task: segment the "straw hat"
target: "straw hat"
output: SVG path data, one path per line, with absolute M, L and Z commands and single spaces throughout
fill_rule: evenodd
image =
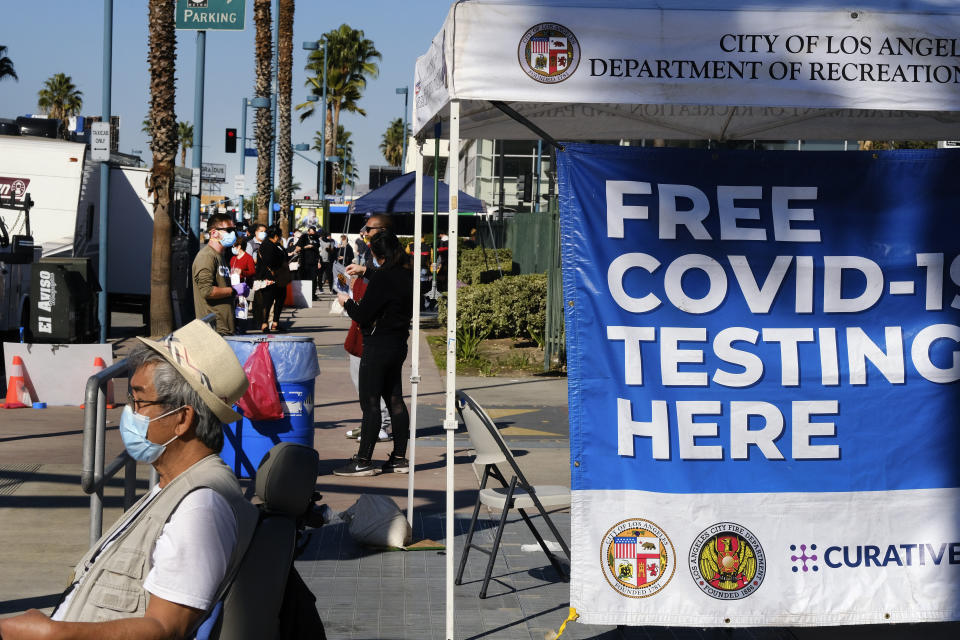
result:
M 194 320 L 159 342 L 138 336 L 143 343 L 157 352 L 172 365 L 199 394 L 205 403 L 224 424 L 234 423 L 242 419 L 241 415 L 231 409 L 231 405 L 242 397 L 248 386 L 248 380 L 238 359 L 227 342 L 203 321 Z

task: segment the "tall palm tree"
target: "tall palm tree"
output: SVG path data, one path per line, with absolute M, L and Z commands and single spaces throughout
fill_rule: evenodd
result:
M 383 136 L 379 147 L 388 164 L 392 166 L 399 166 L 402 160 L 403 141 L 404 137 L 402 118 L 395 118 L 389 125 Z M 410 129 L 408 124 L 406 135 L 409 136 Z
M 65 121 L 70 117 L 79 113 L 83 106 L 82 93 L 73 83 L 71 77 L 61 73 L 56 73 L 45 81 L 43 87 L 38 93 L 38 108 L 45 114 L 52 118 L 61 120 L 60 135 L 65 138 L 67 129 Z
M 347 185 L 354 185 L 359 175 L 355 165 L 353 150 L 353 144 L 350 131 L 346 131 L 342 125 L 338 125 L 337 132 L 337 156 L 341 159 L 338 164 L 343 173 L 337 176 L 337 186 L 343 189 L 345 195 Z
M 277 119 L 278 127 L 277 152 L 279 199 L 281 210 L 284 214 L 281 221 L 285 231 L 289 229 L 289 222 L 292 215 L 291 209 L 292 191 L 292 163 L 293 157 L 291 139 L 291 121 L 293 45 L 294 0 L 278 0 L 278 83 L 277 101 L 278 115 Z
M 175 158 L 178 145 L 178 133 L 175 112 L 175 73 L 176 53 L 175 4 L 166 0 L 149 0 L 149 41 L 150 87 L 151 93 L 149 118 L 151 134 L 150 145 L 153 155 L 151 187 L 154 192 L 154 222 L 151 257 L 150 333 L 154 336 L 166 335 L 174 329 L 170 287 L 171 277 L 171 229 Z
M 363 30 L 357 30 L 343 23 L 339 28 L 322 35 L 327 42 L 327 86 L 328 102 L 325 113 L 326 143 L 326 155 L 333 155 L 333 150 L 337 148 L 337 135 L 340 113 L 345 111 L 366 115 L 357 104 L 366 86 L 366 77 L 377 77 L 379 70 L 377 62 L 382 56 L 371 40 L 365 38 Z M 322 95 L 322 76 L 324 65 L 323 48 L 311 52 L 305 69 L 315 76 L 307 79 L 306 85 L 316 95 Z M 307 102 L 295 107 L 302 111 L 301 121 L 314 113 L 313 103 Z
M 192 148 L 194 140 L 194 128 L 192 124 L 186 121 L 182 121 L 177 123 L 178 143 L 180 148 L 181 160 L 181 165 L 186 168 L 186 159 L 187 149 Z
M 271 0 L 254 0 L 255 48 L 255 96 L 269 98 L 270 93 L 272 45 L 271 24 Z M 257 180 L 257 193 L 269 194 L 272 171 L 271 143 L 273 132 L 271 110 L 267 108 L 257 108 L 256 113 Z M 266 224 L 269 218 L 267 198 L 263 202 L 259 202 L 256 211 L 256 222 Z
M 14 69 L 13 64 L 9 57 L 6 56 L 7 47 L 4 45 L 0 45 L 0 80 L 11 76 L 14 80 L 18 80 L 18 77 Z

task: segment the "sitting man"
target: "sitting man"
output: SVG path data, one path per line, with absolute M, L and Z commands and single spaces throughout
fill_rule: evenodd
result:
M 126 450 L 134 459 L 154 465 L 160 482 L 128 511 L 81 559 L 60 604 L 49 619 L 37 609 L 0 621 L 0 639 L 7 640 L 34 638 L 121 638 L 191 638 L 207 612 L 222 597 L 248 545 L 257 521 L 257 509 L 244 499 L 235 476 L 217 455 L 223 444 L 222 424 L 241 419 L 230 407 L 245 391 L 249 382 L 229 344 L 207 325 L 197 319 L 159 342 L 142 338 L 130 355 L 130 393 L 120 421 L 120 430 Z

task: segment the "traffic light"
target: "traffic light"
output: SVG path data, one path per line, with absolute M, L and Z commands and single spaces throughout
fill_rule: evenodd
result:
M 331 161 L 325 161 L 324 182 L 325 182 L 324 189 L 324 194 L 334 194 L 334 163 Z
M 521 202 L 530 202 L 532 199 L 532 189 L 533 177 L 531 174 L 521 173 L 517 178 L 516 188 L 517 190 L 517 199 Z
M 236 128 L 227 128 L 225 134 L 225 153 L 235 153 L 237 149 L 237 132 Z

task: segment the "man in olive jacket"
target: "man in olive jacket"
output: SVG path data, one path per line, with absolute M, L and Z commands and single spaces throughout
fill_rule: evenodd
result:
M 230 278 L 229 261 L 223 256 L 224 248 L 228 249 L 236 243 L 236 232 L 234 220 L 229 214 L 212 214 L 207 223 L 209 241 L 198 253 L 193 262 L 191 272 L 193 283 L 193 296 L 196 319 L 200 319 L 210 313 L 216 314 L 216 331 L 221 335 L 233 335 L 235 331 L 234 314 L 235 296 L 244 294 L 237 288 L 247 286 L 242 283 L 231 287 Z

